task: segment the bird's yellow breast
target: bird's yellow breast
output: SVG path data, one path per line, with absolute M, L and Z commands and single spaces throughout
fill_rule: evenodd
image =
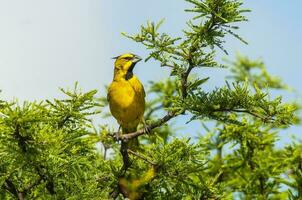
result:
M 135 127 L 135 129 L 143 117 L 145 106 L 145 94 L 144 89 L 138 78 L 134 76 L 128 80 L 122 79 L 113 81 L 109 87 L 108 94 L 108 99 L 111 113 L 117 120 L 122 127 L 131 129 Z

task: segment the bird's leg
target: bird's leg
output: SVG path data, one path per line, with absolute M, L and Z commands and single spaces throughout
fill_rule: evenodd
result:
M 115 137 L 118 139 L 120 139 L 120 136 L 123 134 L 119 131 L 121 131 L 121 126 L 120 124 L 117 132 L 116 131 Z
M 144 129 L 143 127 L 145 133 L 150 134 L 151 133 L 151 129 L 146 122 L 143 116 L 142 119 L 143 125 Z

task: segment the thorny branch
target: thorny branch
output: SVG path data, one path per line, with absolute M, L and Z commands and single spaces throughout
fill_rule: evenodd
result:
M 154 129 L 161 126 L 162 125 L 178 115 L 176 112 L 168 112 L 164 117 L 153 123 L 144 128 L 132 133 L 123 134 L 117 133 L 114 134 L 114 136 L 116 140 L 127 141 L 133 138 L 135 138 L 141 135 L 145 134 Z

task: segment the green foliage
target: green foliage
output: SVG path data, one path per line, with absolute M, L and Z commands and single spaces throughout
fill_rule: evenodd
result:
M 184 140 L 174 139 L 166 145 L 162 145 L 159 143 L 154 143 L 149 150 L 147 148 L 147 154 L 156 164 L 156 175 L 153 180 L 149 183 L 147 192 L 146 190 L 144 194 L 147 199 L 169 199 L 195 198 L 203 197 L 208 198 L 215 198 L 223 194 L 216 193 L 218 189 L 214 187 L 215 177 L 210 177 L 203 173 L 207 167 L 206 165 L 207 161 L 206 159 L 209 152 L 204 147 L 204 146 L 198 143 L 191 145 L 188 140 Z
M 295 103 L 283 103 L 281 97 L 272 98 L 272 89 L 288 90 L 287 86 L 278 78 L 269 74 L 263 62 L 259 60 L 252 60 L 239 55 L 236 60 L 228 63 L 231 75 L 225 86 L 207 92 L 203 89 L 210 77 L 192 74 L 193 70 L 202 71 L 204 67 L 226 67 L 215 61 L 216 50 L 227 52 L 224 48 L 225 36 L 231 35 L 246 43 L 236 32 L 239 23 L 247 21 L 244 14 L 250 10 L 242 9 L 242 3 L 237 0 L 186 0 L 191 6 L 187 11 L 193 15 L 180 37 L 173 37 L 166 33 L 159 33 L 163 21 L 156 23 L 149 22 L 141 28 L 138 34 L 125 36 L 146 47 L 150 52 L 146 60 L 155 59 L 161 67 L 168 67 L 172 71 L 168 79 L 158 82 L 150 82 L 147 90 L 148 98 L 145 114 L 146 121 L 152 129 L 150 134 L 145 133 L 143 125 L 139 126 L 140 148 L 136 151 L 126 149 L 126 155 L 120 141 L 108 124 L 101 124 L 95 127 L 91 119 L 112 116 L 102 109 L 108 104 L 104 94 L 96 98 L 96 91 L 81 92 L 76 85 L 73 90 L 60 90 L 66 95 L 64 99 L 47 100 L 40 102 L 25 102 L 21 105 L 17 102 L 0 101 L 0 199 L 181 199 L 302 199 L 302 148 L 301 141 L 295 141 L 285 147 L 276 147 L 281 129 L 283 135 L 288 127 L 298 122 L 297 112 L 300 107 Z M 196 138 L 190 127 L 193 120 L 202 122 Z M 172 124 L 175 117 L 187 123 L 185 131 Z M 189 116 L 190 121 L 184 121 L 184 115 Z M 125 160 L 131 163 L 126 165 Z
M 53 197 L 59 199 L 67 198 L 72 199 L 84 198 L 85 199 L 97 199 L 94 194 L 98 191 L 98 185 L 97 176 L 102 176 L 102 170 L 107 166 L 97 153 L 95 147 L 95 143 L 99 140 L 91 130 L 91 123 L 88 117 L 93 114 L 97 113 L 95 109 L 100 106 L 94 101 L 93 97 L 96 91 L 85 93 L 78 92 L 76 88 L 75 91 L 69 91 L 61 90 L 69 97 L 63 100 L 56 99 L 52 102 L 48 101 L 44 102 L 25 102 L 22 106 L 16 102 L 12 103 L 8 103 L 1 109 L 0 128 L 0 152 L 1 158 L 0 169 L 1 199 L 10 199 L 14 197 L 33 199 L 36 198 L 48 199 Z M 98 192 L 101 196 L 106 192 Z
M 265 123 L 270 122 L 279 125 L 289 125 L 293 119 L 293 112 L 296 108 L 295 106 L 286 104 L 281 104 L 281 97 L 271 100 L 267 98 L 268 94 L 257 88 L 253 94 L 248 87 L 247 83 L 239 84 L 241 83 L 233 83 L 233 87 L 228 86 L 217 89 L 210 93 L 199 90 L 189 95 L 186 100 L 177 106 L 184 108 L 192 113 L 193 115 L 192 119 L 201 119 L 206 118 L 213 119 L 224 122 L 239 123 L 240 119 L 236 120 L 238 116 L 234 117 L 233 113 L 242 114 L 248 114 L 260 119 Z

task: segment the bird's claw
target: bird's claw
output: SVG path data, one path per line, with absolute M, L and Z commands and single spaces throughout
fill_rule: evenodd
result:
M 112 135 L 115 140 L 119 140 L 120 138 L 120 134 L 121 133 L 117 132 Z
M 114 139 L 118 141 L 119 140 L 121 140 L 122 132 L 121 133 L 120 128 L 117 133 L 116 131 L 113 135 Z
M 151 128 L 149 126 L 145 125 L 143 129 L 146 134 L 150 134 L 151 132 Z

